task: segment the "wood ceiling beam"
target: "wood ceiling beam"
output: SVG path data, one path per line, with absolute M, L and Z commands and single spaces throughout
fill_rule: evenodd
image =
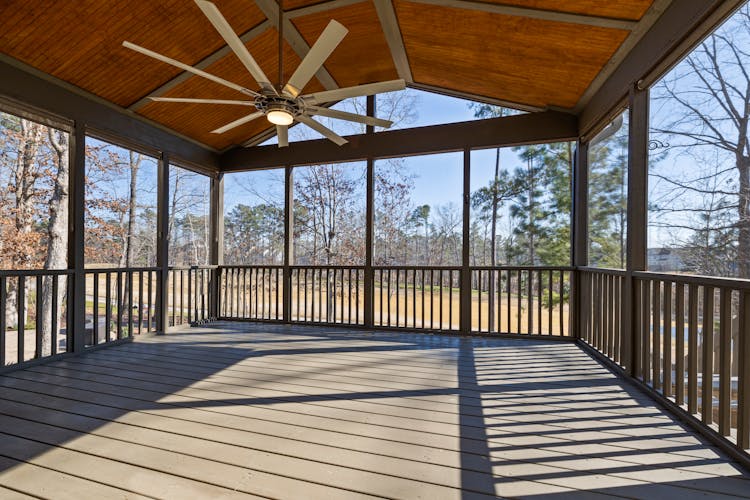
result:
M 672 0 L 670 4 L 606 79 L 583 105 L 580 114 L 581 134 L 590 134 L 621 104 L 632 86 L 637 83 L 644 88 L 650 85 L 684 57 L 699 42 L 737 9 L 746 0 L 706 0 L 699 2 L 692 0 Z
M 537 112 L 546 111 L 549 109 L 494 98 L 451 89 L 414 82 L 411 82 L 408 87 L 433 93 L 483 103 L 530 112 Z M 556 111 L 568 112 L 567 110 L 557 109 Z
M 597 75 L 582 95 L 574 109 L 575 113 L 579 113 L 603 84 L 612 74 L 631 50 L 632 50 L 669 6 L 673 0 L 655 0 L 636 26 Z
M 375 8 L 395 66 L 398 74 L 401 79 L 405 80 L 408 84 L 413 82 L 413 78 L 398 22 L 392 0 L 373 0 Z
M 467 0 L 408 0 L 412 2 L 447 7 L 458 8 L 518 17 L 523 17 L 555 22 L 560 22 L 623 30 L 633 30 L 637 25 L 637 21 L 598 16 L 562 12 L 558 11 L 480 2 Z
M 292 19 L 296 18 L 328 11 L 339 8 L 367 1 L 368 0 L 330 0 L 327 1 L 291 10 L 285 13 L 285 17 L 288 19 Z
M 310 47 L 288 17 L 284 15 L 283 26 L 283 30 L 284 38 L 302 60 L 306 56 L 310 49 Z M 274 27 L 278 27 L 278 21 L 279 7 L 276 0 L 255 0 L 257 5 Z M 339 88 L 337 83 L 324 66 L 322 66 L 315 75 L 325 89 L 330 90 Z
M 194 74 L 184 71 L 179 74 L 137 101 L 127 108 L 132 111 L 137 111 L 150 102 L 149 97 L 158 97 L 163 95 L 170 90 L 189 79 Z M 232 53 L 231 48 L 225 44 L 218 50 L 193 65 L 197 69 L 205 70 L 214 63 Z M 266 20 L 240 35 L 241 41 L 246 44 L 251 40 L 260 35 L 273 25 L 269 20 Z
M 8 56 L 0 53 L 0 96 L 5 96 L 23 105 L 29 105 L 72 121 L 79 127 L 89 130 L 95 130 L 98 134 L 118 138 L 122 142 L 167 153 L 173 158 L 200 166 L 210 171 L 216 171 L 218 164 L 218 156 L 215 150 L 153 121 L 103 99 L 75 86 L 32 67 Z
M 364 160 L 369 157 L 380 158 L 408 156 L 462 150 L 466 148 L 483 148 L 575 140 L 578 135 L 578 120 L 574 115 L 552 111 L 432 126 L 379 132 L 374 134 L 348 136 L 349 143 L 339 147 L 327 139 L 296 142 L 283 149 L 273 145 L 250 148 L 235 148 L 221 155 L 220 167 L 223 172 L 239 171 L 295 165 L 303 165 Z

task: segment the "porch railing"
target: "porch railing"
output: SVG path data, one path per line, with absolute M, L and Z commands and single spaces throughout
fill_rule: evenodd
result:
M 292 322 L 327 324 L 364 325 L 364 267 L 358 266 L 351 267 L 337 266 L 292 266 L 290 270 L 291 276 L 290 283 L 291 301 L 290 310 Z
M 69 298 L 72 287 L 72 270 L 1 270 L 0 275 L 0 369 L 8 365 L 21 364 L 67 352 L 72 343 L 72 335 L 69 327 Z
M 578 271 L 580 290 L 578 296 L 581 314 L 579 325 L 579 334 L 581 339 L 598 350 L 616 363 L 622 366 L 629 353 L 623 353 L 623 333 L 622 329 L 624 309 L 623 304 L 625 297 L 625 271 L 612 269 L 585 268 Z
M 464 328 L 475 334 L 521 334 L 539 336 L 577 337 L 652 389 L 687 417 L 743 451 L 750 448 L 750 280 L 588 268 L 552 267 L 470 267 L 467 273 L 462 267 L 376 266 L 369 270 L 361 266 L 202 266 L 169 268 L 165 290 L 159 290 L 163 270 L 157 267 L 85 269 L 83 306 L 73 295 L 75 275 L 73 270 L 0 270 L 0 367 L 17 366 L 73 350 L 71 304 L 83 312 L 84 329 L 79 350 L 155 331 L 161 317 L 166 326 L 201 323 L 217 318 L 378 327 L 428 331 L 460 332 Z M 573 309 L 578 310 L 575 332 L 571 326 Z M 165 309 L 160 310 L 159 294 L 166 299 Z M 470 311 L 470 318 L 461 318 L 462 311 Z
M 481 333 L 509 333 L 548 336 L 570 336 L 570 288 L 572 268 L 566 267 L 472 267 L 472 332 Z
M 374 268 L 373 297 L 374 325 L 383 327 L 438 331 L 458 331 L 460 327 L 459 313 L 460 309 L 460 267 L 387 266 Z
M 136 335 L 156 331 L 156 306 L 158 267 L 143 267 L 141 268 L 124 268 L 90 269 L 85 272 L 86 301 L 85 306 L 85 346 L 91 346 L 126 338 Z
M 283 315 L 283 266 L 222 266 L 219 272 L 220 317 L 228 319 L 281 320 Z
M 185 324 L 198 324 L 216 318 L 214 300 L 221 300 L 217 295 L 218 289 L 216 285 L 218 281 L 218 266 L 176 266 L 169 268 L 167 283 L 167 303 L 166 318 L 168 326 L 177 326 Z
M 724 438 L 739 450 L 750 449 L 750 306 L 750 281 L 698 276 L 644 272 L 632 272 L 631 292 L 626 287 L 628 277 L 624 271 L 586 269 L 580 272 L 582 288 L 580 296 L 585 302 L 582 306 L 581 336 L 584 341 L 629 371 L 632 375 L 673 404 L 676 410 Z M 621 341 L 625 332 L 619 328 L 624 324 L 632 324 L 633 337 Z M 630 319 L 623 305 L 627 293 L 631 293 L 632 306 Z

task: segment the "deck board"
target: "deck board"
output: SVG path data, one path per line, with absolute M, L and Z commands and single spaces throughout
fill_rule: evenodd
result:
M 0 487 L 12 495 L 52 498 L 135 498 L 139 495 L 161 498 L 267 497 L 272 498 L 486 498 L 499 497 L 647 498 L 750 497 L 750 478 L 732 461 L 663 411 L 647 396 L 616 377 L 573 344 L 552 341 L 476 338 L 239 323 L 217 323 L 162 336 L 140 338 L 135 342 L 13 372 L 0 377 Z

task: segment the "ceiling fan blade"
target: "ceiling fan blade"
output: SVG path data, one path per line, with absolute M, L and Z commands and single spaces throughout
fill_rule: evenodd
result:
M 406 87 L 404 79 L 380 82 L 345 88 L 319 92 L 301 96 L 307 104 L 312 105 L 342 100 L 348 98 L 364 96 L 387 92 L 402 90 Z
M 249 52 L 244 44 L 240 39 L 216 6 L 211 2 L 204 0 L 195 0 L 195 2 L 236 55 L 264 91 L 271 91 L 276 95 L 276 91 L 263 71 Z
M 289 145 L 288 140 L 288 126 L 284 125 L 276 125 L 277 136 L 278 140 L 278 147 L 286 147 Z
M 347 112 L 323 107 L 313 106 L 307 106 L 306 111 L 312 115 L 317 115 L 361 123 L 368 125 L 388 128 L 394 123 L 391 121 Z
M 284 88 L 283 93 L 295 99 L 299 95 L 304 87 L 322 66 L 330 55 L 343 39 L 349 31 L 346 28 L 335 20 L 331 20 L 325 29 L 297 68 Z
M 212 131 L 211 133 L 217 134 L 221 134 L 227 131 L 249 122 L 260 117 L 264 115 L 264 113 L 260 111 L 256 112 L 229 123 L 219 128 Z
M 229 100 L 213 99 L 182 98 L 160 97 L 149 97 L 147 98 L 153 101 L 160 102 L 192 103 L 211 104 L 240 105 L 245 106 L 254 106 L 254 101 Z
M 344 144 L 348 143 L 348 141 L 334 132 L 311 118 L 304 115 L 299 115 L 294 118 L 299 122 L 304 124 L 323 135 L 325 137 L 340 146 Z
M 125 41 L 121 44 L 125 47 L 150 57 L 192 73 L 243 93 L 255 97 L 261 96 L 258 93 L 201 70 L 150 50 L 127 41 Z

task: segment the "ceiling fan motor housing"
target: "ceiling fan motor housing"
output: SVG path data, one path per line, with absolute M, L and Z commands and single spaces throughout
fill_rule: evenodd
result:
M 301 114 L 302 110 L 299 104 L 294 100 L 281 96 L 263 96 L 265 97 L 256 99 L 255 106 L 258 110 L 262 111 L 267 114 L 272 111 L 282 111 L 294 116 Z

